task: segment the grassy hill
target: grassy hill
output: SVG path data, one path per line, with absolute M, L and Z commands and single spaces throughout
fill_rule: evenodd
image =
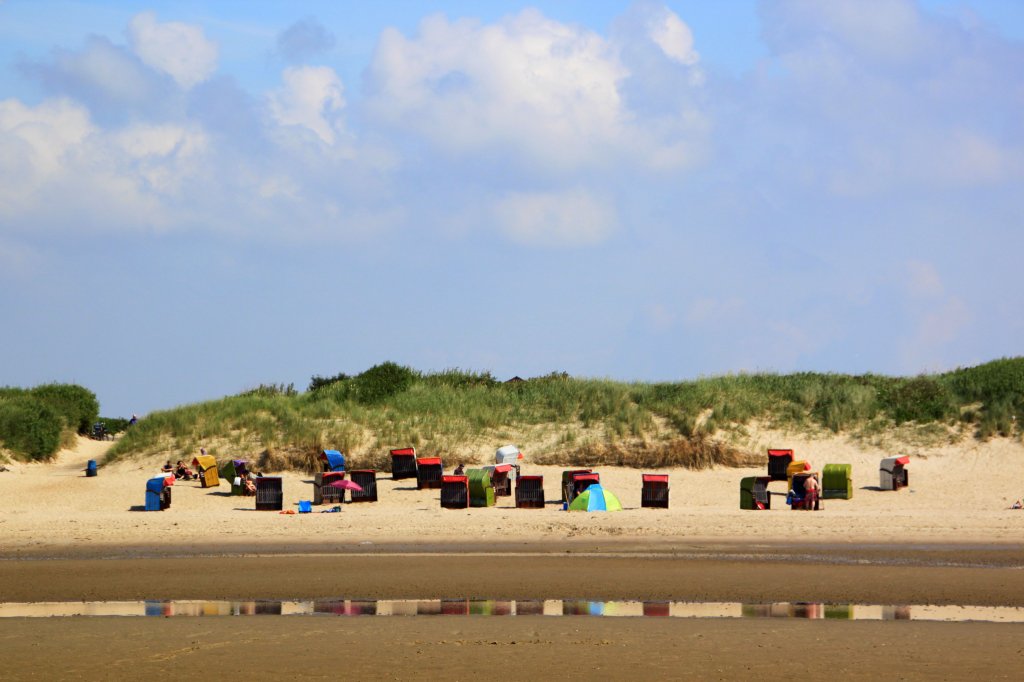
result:
M 388 362 L 354 376 L 314 377 L 307 392 L 299 392 L 288 386 L 264 386 L 237 396 L 153 413 L 128 430 L 110 452 L 109 459 L 148 455 L 191 458 L 202 445 L 218 456 L 248 457 L 270 470 L 313 468 L 315 456 L 325 447 L 340 449 L 349 456 L 351 465 L 389 469 L 388 448 L 413 445 L 422 453 L 470 462 L 491 457 L 496 446 L 514 441 L 535 460 L 559 464 L 615 464 L 640 467 L 738 465 L 763 456 L 729 444 L 729 436 L 753 422 L 787 430 L 830 431 L 868 440 L 897 430 L 906 436 L 923 439 L 1021 437 L 1020 419 L 1024 412 L 1024 358 L 1010 358 L 941 374 L 909 377 L 807 373 L 788 374 L 742 374 L 671 383 L 632 383 L 576 378 L 557 373 L 524 381 L 500 383 L 489 374 L 456 370 L 425 374 Z

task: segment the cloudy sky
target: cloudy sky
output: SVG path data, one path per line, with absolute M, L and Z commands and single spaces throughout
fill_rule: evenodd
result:
M 732 0 L 728 2 L 385 2 L 266 2 L 0 0 L 0 386 L 73 380 L 97 391 L 105 416 L 129 415 L 227 395 L 268 382 L 307 384 L 312 374 L 354 373 L 387 359 L 428 371 L 456 367 L 528 376 L 554 371 L 627 380 L 676 380 L 731 372 L 803 370 L 916 374 L 1021 354 L 1024 323 L 1024 4 L 1014 0 Z

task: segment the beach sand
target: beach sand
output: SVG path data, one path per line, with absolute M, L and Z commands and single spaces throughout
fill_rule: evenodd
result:
M 82 474 L 87 459 L 101 459 L 107 444 L 84 440 L 49 464 L 13 464 L 0 477 L 0 601 L 171 599 L 419 598 L 588 599 L 1024 606 L 1024 512 L 1007 509 L 1024 491 L 1024 446 L 1006 439 L 916 453 L 910 464 L 910 490 L 878 492 L 878 461 L 891 453 L 870 451 L 838 439 L 822 442 L 786 441 L 818 469 L 830 462 L 853 464 L 854 499 L 825 501 L 821 512 L 793 512 L 781 504 L 767 512 L 739 511 L 739 479 L 764 469 L 671 470 L 671 510 L 641 509 L 639 471 L 601 467 L 602 481 L 621 498 L 626 511 L 613 514 L 565 513 L 557 503 L 560 468 L 524 465 L 524 473 L 542 473 L 549 505 L 543 510 L 518 510 L 504 497 L 496 509 L 440 510 L 437 490 L 416 491 L 413 481 L 379 480 L 380 502 L 344 505 L 342 513 L 293 515 L 254 511 L 253 498 L 227 496 L 227 485 L 208 491 L 191 482 L 176 483 L 169 511 L 142 513 L 145 481 L 162 462 L 116 462 L 89 479 Z M 968 623 L 559 618 L 520 616 L 513 618 L 88 618 L 0 619 L 6 679 L 140 676 L 150 671 L 176 679 L 204 672 L 228 678 L 352 674 L 367 678 L 538 678 L 597 670 L 610 679 L 732 679 L 812 671 L 857 679 L 882 676 L 912 679 L 1017 678 L 1024 667 L 1024 625 Z M 312 496 L 311 476 L 284 472 L 285 507 Z

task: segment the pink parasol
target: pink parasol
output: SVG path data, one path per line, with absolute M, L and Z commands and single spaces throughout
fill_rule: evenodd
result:
M 336 488 L 357 491 L 363 491 L 363 487 L 353 481 L 345 479 L 334 481 L 332 481 L 329 485 Z

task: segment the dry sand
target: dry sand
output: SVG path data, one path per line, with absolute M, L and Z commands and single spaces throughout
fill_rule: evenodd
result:
M 891 453 L 866 451 L 842 440 L 807 442 L 794 438 L 773 445 L 792 446 L 818 468 L 829 462 L 853 464 L 854 499 L 828 501 L 821 512 L 755 511 L 739 511 L 738 479 L 763 470 L 671 471 L 672 509 L 639 509 L 640 471 L 601 468 L 602 481 L 618 494 L 627 510 L 614 514 L 565 513 L 555 503 L 542 510 L 516 510 L 505 497 L 496 509 L 440 510 L 437 491 L 416 491 L 413 482 L 381 478 L 378 504 L 345 504 L 343 513 L 292 515 L 254 511 L 253 498 L 234 497 L 187 482 L 176 484 L 170 511 L 142 513 L 145 481 L 162 462 L 124 462 L 101 468 L 97 478 L 83 476 L 86 459 L 100 459 L 108 444 L 84 441 L 49 464 L 12 464 L 0 483 L 0 601 L 345 597 L 384 598 L 579 598 L 1024 606 L 1024 512 L 1007 509 L 1024 491 L 1024 446 L 999 440 L 932 451 L 911 460 L 909 491 L 877 492 L 879 459 Z M 510 618 L 208 618 L 204 619 L 70 618 L 0 620 L 5 678 L 117 678 L 155 673 L 175 679 L 206 673 L 229 678 L 345 674 L 375 678 L 527 679 L 598 670 L 609 679 L 734 679 L 812 671 L 852 678 L 887 676 L 911 679 L 1018 678 L 1024 667 L 1023 626 L 985 623 L 730 621 L 719 620 L 555 618 L 520 616 Z M 309 476 L 284 473 L 285 507 L 313 496 Z M 543 473 L 548 500 L 557 500 L 560 470 L 525 463 L 524 473 Z
M 602 483 L 618 495 L 626 511 L 613 514 L 564 513 L 558 503 L 561 468 L 523 465 L 523 473 L 543 474 L 547 499 L 554 502 L 542 510 L 515 510 L 511 497 L 500 498 L 496 509 L 441 510 L 437 490 L 416 490 L 414 480 L 392 481 L 385 475 L 378 482 L 380 502 L 345 505 L 340 514 L 282 515 L 254 510 L 254 497 L 230 497 L 227 484 L 208 491 L 192 481 L 175 484 L 171 509 L 161 513 L 143 513 L 145 479 L 157 473 L 161 460 L 122 462 L 102 467 L 97 478 L 86 478 L 82 472 L 88 459 L 100 459 L 108 444 L 83 440 L 75 450 L 62 452 L 53 464 L 8 464 L 12 471 L 0 473 L 0 532 L 4 554 L 13 555 L 110 546 L 143 545 L 179 548 L 263 544 L 312 543 L 333 548 L 385 543 L 475 543 L 583 540 L 640 542 L 655 547 L 678 542 L 797 543 L 1019 543 L 1024 536 L 1024 512 L 1008 509 L 1015 500 L 1024 496 L 1024 447 L 1018 441 L 998 440 L 982 444 L 971 442 L 910 460 L 910 489 L 878 492 L 878 461 L 889 453 L 864 451 L 841 440 L 808 443 L 790 439 L 799 457 L 809 459 L 816 470 L 831 462 L 853 464 L 854 494 L 852 500 L 826 500 L 822 512 L 794 512 L 783 506 L 784 497 L 773 497 L 776 508 L 764 513 L 739 510 L 739 480 L 744 476 L 764 474 L 762 469 L 669 470 L 672 502 L 669 510 L 640 509 L 641 471 L 601 467 Z M 294 508 L 299 499 L 312 499 L 311 476 L 300 473 L 283 472 L 285 508 Z M 774 483 L 775 492 L 785 492 L 784 483 Z

